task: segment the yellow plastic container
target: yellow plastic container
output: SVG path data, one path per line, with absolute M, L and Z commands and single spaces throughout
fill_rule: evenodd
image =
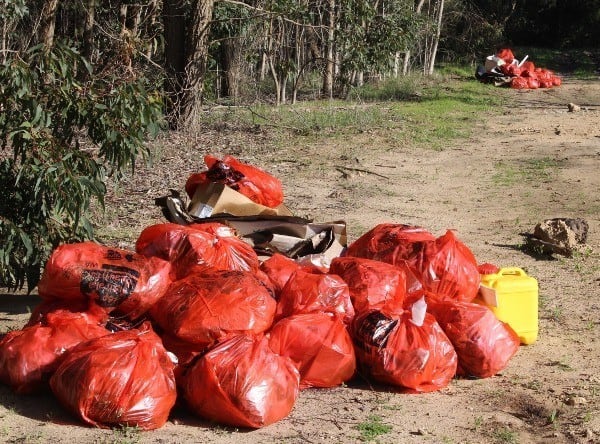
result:
M 527 275 L 521 268 L 515 267 L 501 268 L 496 274 L 486 274 L 481 276 L 481 284 L 477 302 L 487 305 L 494 313 L 498 319 L 509 324 L 518 335 L 522 344 L 531 344 L 537 340 L 538 332 L 538 283 L 536 279 Z

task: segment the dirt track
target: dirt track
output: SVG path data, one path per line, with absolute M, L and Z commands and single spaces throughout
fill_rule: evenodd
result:
M 479 261 L 523 268 L 540 283 L 540 331 L 537 343 L 522 347 L 503 373 L 483 381 L 458 379 L 439 392 L 420 395 L 397 394 L 387 387 L 370 386 L 359 379 L 337 389 L 303 391 L 291 415 L 285 420 L 257 431 L 239 431 L 206 424 L 177 407 L 165 428 L 152 432 L 96 430 L 81 425 L 64 411 L 51 396 L 20 397 L 0 386 L 0 442 L 23 443 L 29 442 L 160 443 L 217 442 L 356 442 L 361 439 L 360 424 L 373 423 L 373 414 L 392 429 L 376 438 L 381 443 L 416 442 L 447 443 L 600 443 L 600 195 L 600 82 L 566 80 L 560 88 L 550 90 L 506 91 L 513 105 L 501 114 L 477 124 L 472 137 L 440 151 L 406 146 L 390 146 L 376 134 L 363 135 L 328 146 L 289 147 L 283 160 L 275 149 L 256 140 L 242 150 L 232 135 L 208 135 L 176 146 L 164 142 L 162 162 L 128 185 L 127 191 L 110 197 L 108 205 L 115 219 L 104 231 L 117 239 L 126 226 L 134 234 L 149 224 L 163 220 L 152 200 L 172 188 L 183 188 L 183 178 L 200 167 L 203 153 L 234 154 L 260 165 L 283 179 L 287 204 L 296 214 L 313 216 L 320 221 L 345 219 L 351 241 L 380 221 L 420 225 L 439 235 L 451 227 L 473 251 Z M 521 232 L 530 232 L 539 220 L 559 216 L 584 218 L 589 222 L 589 250 L 570 259 L 536 257 L 523 252 Z M 28 308 L 37 304 L 37 297 L 0 295 L 0 331 L 21 327 L 28 317 Z M 579 112 L 567 112 L 570 101 L 582 106 Z M 336 166 L 355 167 L 343 175 Z

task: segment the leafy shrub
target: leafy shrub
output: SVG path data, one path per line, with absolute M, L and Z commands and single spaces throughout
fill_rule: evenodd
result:
M 159 95 L 149 90 L 144 79 L 94 76 L 86 60 L 72 46 L 59 42 L 51 51 L 40 45 L 32 48 L 22 55 L 14 54 L 0 66 L 0 237 L 0 287 L 22 288 L 26 283 L 30 292 L 39 280 L 41 269 L 50 252 L 60 243 L 93 238 L 93 227 L 87 216 L 91 201 L 96 198 L 102 206 L 108 178 L 118 180 L 127 167 L 134 168 L 137 156 L 148 157 L 150 152 L 143 142 L 148 134 L 156 134 L 162 119 L 162 103 Z

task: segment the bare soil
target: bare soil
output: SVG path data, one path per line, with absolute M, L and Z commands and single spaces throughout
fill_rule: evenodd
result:
M 172 135 L 156 144 L 162 160 L 127 180 L 121 190 L 113 190 L 108 200 L 108 220 L 99 221 L 101 238 L 111 245 L 131 247 L 138 233 L 147 225 L 165 220 L 153 200 L 173 189 L 181 191 L 188 175 L 203 168 L 203 154 L 232 154 L 266 169 L 283 180 L 287 204 L 296 214 L 320 221 L 345 220 L 351 241 L 381 221 L 420 225 L 439 235 L 452 228 L 480 261 L 523 268 L 539 282 L 540 304 L 539 341 L 522 347 L 502 373 L 483 380 L 456 379 L 446 388 L 436 393 L 409 395 L 384 386 L 373 386 L 359 379 L 339 388 L 303 390 L 290 417 L 269 427 L 251 431 L 219 427 L 191 416 L 182 405 L 175 409 L 168 424 L 153 432 L 103 430 L 86 427 L 64 411 L 51 395 L 19 396 L 0 385 L 0 442 L 140 443 L 355 442 L 368 439 L 360 427 L 373 426 L 375 442 L 486 443 L 600 443 L 600 430 L 600 96 L 600 82 L 566 79 L 561 87 L 549 90 L 504 91 L 511 103 L 497 114 L 480 116 L 469 139 L 452 141 L 442 151 L 393 142 L 389 135 L 366 129 L 360 134 L 337 139 L 326 145 L 309 142 L 300 146 L 277 146 L 266 129 L 257 129 L 251 134 L 226 127 L 193 135 Z M 588 248 L 571 258 L 539 256 L 522 248 L 524 232 L 532 232 L 536 223 L 550 217 L 580 217 L 589 223 Z M 0 331 L 23 327 L 30 309 L 38 303 L 37 295 L 0 295 Z M 378 428 L 373 414 L 392 429 Z M 579 104 L 581 110 L 569 112 L 567 103 Z

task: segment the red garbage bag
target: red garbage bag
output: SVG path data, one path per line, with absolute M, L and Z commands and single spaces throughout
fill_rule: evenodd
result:
M 359 257 L 383 261 L 395 265 L 404 261 L 412 262 L 422 251 L 426 244 L 435 240 L 435 236 L 423 228 L 419 227 L 402 224 L 391 224 L 379 224 L 363 235 L 349 246 L 347 250 L 346 256 Z
M 532 77 L 530 76 L 528 79 L 528 88 L 531 89 L 535 89 L 539 88 L 540 85 L 538 80 L 536 79 L 538 78 Z
M 394 306 L 401 312 L 406 294 L 406 274 L 401 268 L 382 262 L 364 258 L 346 257 L 339 257 L 332 260 L 330 268 L 330 273 L 341 277 L 348 284 L 352 304 L 357 314 L 383 308 L 386 304 Z
M 75 313 L 65 310 L 57 310 L 44 316 L 42 321 L 21 330 L 9 332 L 0 342 L 0 381 L 10 386 L 18 393 L 33 393 L 47 386 L 49 378 L 58 366 L 60 356 L 80 343 L 110 333 L 102 325 L 97 316 L 89 313 Z
M 136 252 L 147 257 L 158 257 L 167 261 L 172 262 L 179 256 L 186 245 L 189 228 L 186 226 L 173 223 L 162 223 L 149 226 L 142 230 L 136 242 L 135 248 Z M 211 242 L 213 238 L 207 234 L 207 243 Z
M 276 253 L 261 263 L 260 269 L 267 274 L 274 286 L 276 294 L 278 296 L 293 273 L 300 268 L 300 265 L 292 259 L 280 253 Z
M 116 311 L 133 319 L 140 317 L 161 297 L 170 283 L 170 263 L 156 257 L 148 258 L 131 251 L 102 246 L 93 242 L 63 244 L 54 250 L 47 263 L 38 286 L 39 295 L 46 300 L 58 299 L 68 301 L 90 301 L 104 308 L 107 312 Z
M 510 64 L 512 63 L 514 59 L 514 55 L 511 49 L 505 48 L 501 48 L 496 54 L 497 57 L 503 60 L 506 64 Z
M 458 356 L 457 374 L 463 376 L 470 376 L 485 378 L 492 376 L 504 369 L 520 347 L 520 340 L 518 336 L 509 325 L 498 320 L 491 310 L 485 306 L 473 303 L 454 301 L 445 302 L 432 302 L 428 304 L 428 308 L 434 316 L 452 343 Z
M 155 256 L 170 261 L 172 265 L 174 279 L 180 279 L 186 276 L 192 268 L 198 265 L 223 270 L 240 270 L 257 272 L 259 265 L 258 256 L 250 245 L 240 239 L 233 228 L 218 223 L 194 224 L 187 226 L 168 223 L 150 226 L 143 230 L 136 243 L 136 251 L 146 256 Z
M 350 324 L 355 314 L 351 301 L 348 286 L 340 277 L 315 271 L 307 271 L 299 268 L 290 278 L 280 294 L 280 298 L 277 304 L 276 320 L 296 314 L 316 312 L 326 312 L 340 315 L 345 324 Z
M 244 195 L 256 203 L 269 207 L 274 208 L 282 204 L 284 199 L 282 185 L 280 180 L 260 168 L 247 164 L 241 162 L 232 156 L 228 155 L 221 160 L 211 155 L 207 155 L 203 158 L 209 170 L 191 175 L 188 179 L 185 185 L 185 189 L 189 197 L 192 198 L 199 184 L 207 184 L 211 182 L 224 184 Z
M 256 272 L 259 268 L 259 260 L 257 255 L 252 246 L 245 242 L 237 236 L 236 230 L 229 226 L 218 223 L 207 223 L 203 224 L 193 224 L 188 227 L 193 230 L 189 240 L 192 251 L 186 252 L 179 258 L 175 265 L 176 268 L 181 268 L 182 264 L 190 264 L 204 263 L 202 256 L 202 252 L 205 247 L 204 238 L 195 236 L 197 232 L 207 233 L 213 236 L 212 246 L 214 253 L 212 261 L 205 262 L 205 264 L 220 270 L 235 270 Z M 201 254 L 195 254 L 198 250 Z
M 438 237 L 435 243 L 428 244 L 423 255 L 423 262 L 417 267 L 421 272 L 417 276 L 422 283 L 425 290 L 433 294 L 432 296 L 438 299 L 450 299 L 471 302 L 477 295 L 481 278 L 479 272 L 477 262 L 471 250 L 457 238 L 452 230 L 448 230 L 445 235 Z
M 160 335 L 164 348 L 175 356 L 177 360 L 174 371 L 176 382 L 179 383 L 182 374 L 185 370 L 194 360 L 198 356 L 206 352 L 208 346 L 191 343 L 183 340 L 169 333 L 163 332 Z
M 269 348 L 268 339 L 262 335 L 238 335 L 223 341 L 188 368 L 182 376 L 182 392 L 193 413 L 210 421 L 237 427 L 261 428 L 284 418 L 291 412 L 299 392 L 299 373 L 290 359 L 276 354 Z
M 511 64 L 505 64 L 500 66 L 500 69 L 503 74 L 511 76 L 519 76 L 521 73 L 521 67 L 520 69 L 517 65 Z
M 528 82 L 527 78 L 523 77 L 517 77 L 513 78 L 510 84 L 511 88 L 516 89 L 527 89 L 528 87 Z
M 266 331 L 272 325 L 276 308 L 276 303 L 267 290 L 251 273 L 242 271 L 233 271 L 214 270 L 204 273 L 194 273 L 172 284 L 164 295 L 152 308 L 150 312 L 151 316 L 164 331 L 190 343 L 207 346 L 221 339 L 226 335 L 246 333 L 258 333 Z
M 101 324 L 107 320 L 108 316 L 103 309 L 94 304 L 90 304 L 86 301 L 82 300 L 66 301 L 58 299 L 54 299 L 52 300 L 42 300 L 42 302 L 35 306 L 25 327 L 27 327 L 38 324 L 44 321 L 48 313 L 51 313 L 59 310 L 63 310 L 75 313 L 88 311 L 96 316 Z
M 530 75 L 534 75 L 535 71 L 535 67 L 534 63 L 530 61 L 525 61 L 520 67 L 524 77 L 526 77 Z
M 562 80 L 561 78 L 557 76 L 553 76 L 552 79 L 553 85 L 556 86 L 560 86 L 562 84 Z
M 357 360 L 364 375 L 380 382 L 402 387 L 417 392 L 428 392 L 438 390 L 446 386 L 455 375 L 457 366 L 457 356 L 450 341 L 432 315 L 427 313 L 421 326 L 412 321 L 412 315 L 409 311 L 398 317 L 391 317 L 378 310 L 363 314 L 355 319 L 352 330 Z
M 176 400 L 176 388 L 173 370 L 174 366 L 162 344 L 160 339 L 146 324 L 143 329 L 121 331 L 85 342 L 68 352 L 50 380 L 51 389 L 61 404 L 85 422 L 96 427 L 135 426 L 147 431 L 163 426 Z
M 300 388 L 315 387 L 332 387 L 337 386 L 348 380 L 354 375 L 356 364 L 352 340 L 342 320 L 336 314 L 317 312 L 313 313 L 294 315 L 283 319 L 276 323 L 270 331 L 270 338 L 269 343 L 272 350 L 279 355 L 288 357 L 294 362 L 300 373 Z

